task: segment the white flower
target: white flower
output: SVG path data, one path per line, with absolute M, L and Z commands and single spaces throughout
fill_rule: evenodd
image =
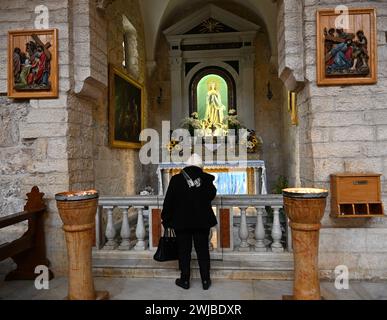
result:
M 198 119 L 199 115 L 198 112 L 193 112 L 191 115 L 192 118 L 197 119 Z
M 175 145 L 174 149 L 177 151 L 181 151 L 183 149 L 181 145 L 180 144 L 176 144 L 178 145 Z
M 241 145 L 246 145 L 247 144 L 247 140 L 243 139 L 240 139 L 239 142 Z
M 253 149 L 254 147 L 254 143 L 250 141 L 248 141 L 247 144 L 247 146 L 249 149 Z

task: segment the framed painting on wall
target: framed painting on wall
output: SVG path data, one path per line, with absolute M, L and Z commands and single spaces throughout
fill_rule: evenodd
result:
M 317 85 L 350 85 L 373 84 L 377 83 L 377 50 L 376 27 L 376 11 L 372 8 L 363 8 L 359 9 L 348 9 L 348 11 L 336 11 L 333 9 L 326 9 L 317 11 Z
M 8 97 L 25 99 L 32 98 L 56 98 L 58 95 L 58 29 L 42 29 L 40 30 L 20 30 L 8 32 Z
M 143 86 L 139 83 L 131 78 L 126 72 L 114 66 L 110 65 L 109 68 L 109 142 L 111 147 L 118 148 L 140 148 L 142 144 L 139 140 L 139 136 L 144 126 L 144 93 Z

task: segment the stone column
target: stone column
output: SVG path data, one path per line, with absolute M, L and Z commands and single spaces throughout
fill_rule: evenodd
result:
M 183 59 L 181 56 L 181 50 L 170 51 L 171 84 L 171 102 L 172 106 L 171 111 L 172 111 L 171 116 L 171 125 L 173 130 L 179 127 L 180 122 L 184 117 L 188 115 L 188 110 L 184 110 L 183 107 L 185 105 L 182 100 L 182 85 L 183 81 L 182 74 Z
M 241 76 L 243 83 L 241 95 L 242 95 L 242 104 L 243 108 L 238 108 L 238 113 L 243 123 L 247 128 L 251 129 L 255 129 L 255 113 L 254 100 L 255 98 L 253 92 L 255 92 L 254 87 L 255 84 L 254 79 L 254 72 L 255 54 L 251 52 L 250 48 L 244 50 L 245 54 L 241 60 Z

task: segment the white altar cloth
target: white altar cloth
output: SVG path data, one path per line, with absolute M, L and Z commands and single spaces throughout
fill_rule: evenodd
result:
M 265 162 L 262 160 L 247 160 L 245 161 L 220 161 L 204 162 L 204 170 L 208 169 L 241 168 L 253 168 L 254 172 L 256 188 L 258 194 L 267 194 L 267 188 L 266 171 Z M 183 169 L 186 165 L 185 163 L 169 162 L 163 162 L 165 163 L 160 163 L 157 169 L 157 173 L 159 186 L 159 195 L 163 195 L 166 191 L 170 178 L 169 176 L 164 174 L 165 170 L 175 169 Z

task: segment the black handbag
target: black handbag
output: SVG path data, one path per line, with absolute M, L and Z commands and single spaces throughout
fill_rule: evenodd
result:
M 176 237 L 175 232 L 172 228 L 165 228 L 164 231 L 164 235 L 160 238 L 157 250 L 153 257 L 154 259 L 155 260 L 160 262 L 176 260 L 178 259 L 178 253 Z

